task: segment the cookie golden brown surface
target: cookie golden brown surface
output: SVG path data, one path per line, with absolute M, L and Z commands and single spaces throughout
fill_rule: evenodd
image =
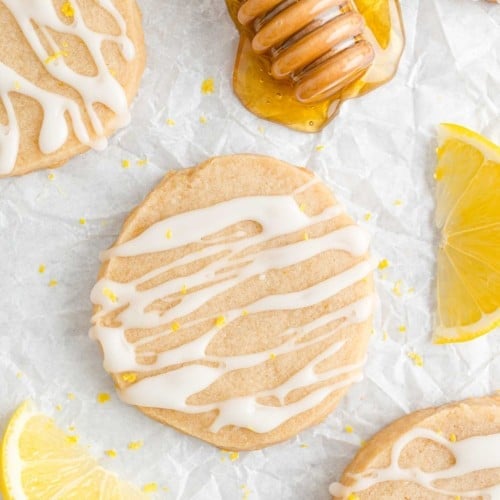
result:
M 104 263 L 91 297 L 96 309 L 91 334 L 102 345 L 105 369 L 112 374 L 121 398 L 155 419 L 225 449 L 255 449 L 283 441 L 325 418 L 333 410 L 350 385 L 360 379 L 371 329 L 373 305 L 372 263 L 368 256 L 369 238 L 352 220 L 326 187 L 312 172 L 263 156 L 237 155 L 212 159 L 194 168 L 169 173 L 126 221 L 115 245 L 103 255 Z
M 356 499 L 418 499 L 439 500 L 463 498 L 483 499 L 500 497 L 500 395 L 489 397 L 477 398 L 419 411 L 401 418 L 378 433 L 364 446 L 344 472 L 339 483 L 331 484 L 330 491 L 335 499 L 343 498 Z
M 72 0 L 41 0 L 36 2 L 13 0 L 0 0 L 0 176 L 24 174 L 37 169 L 60 166 L 70 158 L 92 147 L 99 149 L 105 147 L 107 137 L 130 120 L 129 104 L 137 91 L 145 62 L 145 52 L 140 12 L 135 0 L 112 1 Z

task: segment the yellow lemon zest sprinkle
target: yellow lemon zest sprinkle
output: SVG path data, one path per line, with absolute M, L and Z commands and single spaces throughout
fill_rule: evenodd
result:
M 207 78 L 202 82 L 201 86 L 201 90 L 202 94 L 208 95 L 213 93 L 215 87 L 213 78 Z
M 401 285 L 402 287 L 402 282 L 401 280 L 397 280 L 394 284 L 392 291 L 396 296 L 402 296 Z
M 51 279 L 48 284 L 49 287 L 54 287 L 58 285 L 58 281 L 54 279 Z
M 454 498 L 454 500 L 461 500 L 461 496 L 460 495 L 456 495 Z
M 276 358 L 276 354 L 275 353 L 271 353 L 270 352 L 269 357 L 271 360 Z
M 300 446 L 300 448 L 307 448 L 310 446 L 306 443 L 302 443 L 298 446 Z
M 99 393 L 96 398 L 98 403 L 103 404 L 104 404 L 110 401 L 111 397 L 109 393 L 106 393 L 102 392 L 104 393 Z
M 48 177 L 48 180 L 53 181 L 55 178 L 55 174 L 53 173 L 49 173 L 47 177 Z
M 382 259 L 378 264 L 378 269 L 381 270 L 382 270 L 388 267 L 389 265 L 389 261 L 386 259 Z
M 70 400 L 74 400 L 75 398 L 75 397 L 74 393 L 71 393 L 71 392 L 67 394 L 67 399 Z
M 128 383 L 134 383 L 137 379 L 137 375 L 136 373 L 132 373 L 128 372 L 130 373 L 123 373 L 122 376 L 122 380 Z
M 19 81 L 15 81 L 14 84 L 14 89 L 16 90 L 20 90 L 21 86 L 20 82 Z
M 81 225 L 85 225 L 86 223 L 86 219 L 84 218 L 80 218 L 79 220 L 79 224 Z
M 442 167 L 438 167 L 435 171 L 433 175 L 434 179 L 437 181 L 439 181 L 443 179 L 444 175 L 444 168 Z M 438 157 L 439 159 L 439 154 Z
M 300 203 L 299 206 L 299 210 L 303 212 L 304 212 L 307 207 L 308 206 L 304 203 Z
M 410 287 L 409 289 L 408 287 L 408 293 L 415 293 L 415 289 L 414 287 Z
M 358 495 L 354 493 L 350 493 L 347 497 L 347 500 L 359 500 L 359 496 Z
M 422 356 L 415 352 L 409 352 L 407 355 L 409 359 L 411 359 L 415 365 L 419 367 L 423 367 L 424 363 Z
M 215 319 L 215 324 L 217 327 L 221 327 L 225 324 L 226 320 L 224 316 L 220 316 Z
M 123 160 L 122 160 L 121 164 L 122 168 L 124 168 L 125 169 L 130 167 L 130 161 L 126 159 L 125 159 Z
M 69 424 L 68 429 L 70 432 L 74 432 L 76 428 L 75 425 L 70 425 Z
M 136 165 L 140 167 L 145 166 L 148 164 L 148 159 L 146 158 L 142 159 L 140 159 L 136 161 Z
M 264 134 L 266 129 L 264 128 L 266 127 L 260 126 L 258 127 L 258 131 L 260 134 Z
M 71 436 L 66 436 L 66 440 L 70 443 L 73 444 L 77 444 L 79 440 L 79 437 L 75 435 L 69 435 Z
M 388 339 L 388 335 L 387 331 L 383 331 L 383 341 L 387 341 Z
M 41 275 L 42 274 L 46 271 L 46 266 L 44 264 L 40 264 L 39 269 L 38 267 L 38 271 Z
M 65 1 L 61 7 L 61 12 L 64 16 L 69 18 L 74 17 L 75 12 L 73 7 L 70 1 Z
M 165 234 L 165 236 L 167 239 L 171 239 L 173 235 L 172 230 L 170 229 L 168 229 Z
M 372 214 L 370 212 L 366 212 L 364 216 L 364 220 L 367 221 L 368 221 L 372 218 Z
M 457 438 L 455 434 L 453 433 L 452 432 L 449 436 L 449 440 L 452 442 L 456 442 L 457 440 Z
M 171 330 L 175 332 L 179 330 L 181 326 L 177 321 L 176 321 L 171 324 Z
M 146 493 L 152 493 L 158 491 L 158 487 L 157 483 L 153 482 L 152 483 L 148 483 L 146 484 L 142 487 L 142 491 Z
M 306 241 L 310 240 L 309 239 L 309 235 L 306 231 L 303 236 L 303 239 Z
M 396 200 L 392 203 L 396 206 L 401 206 L 403 204 L 402 200 L 398 199 Z
M 19 379 L 23 377 L 23 373 L 21 372 L 17 372 L 16 375 L 17 378 Z
M 52 54 L 45 59 L 44 62 L 47 65 L 53 62 L 58 59 L 58 58 L 67 56 L 68 55 L 66 51 L 59 51 L 57 52 Z
M 181 294 L 183 295 L 187 294 L 188 289 L 186 284 L 183 284 L 181 288 Z
M 252 491 L 249 489 L 247 485 L 244 484 L 240 486 L 243 494 L 242 499 L 243 500 L 248 500 L 249 496 L 250 495 Z
M 166 124 L 171 127 L 173 127 L 176 123 L 174 119 L 169 118 L 166 120 Z
M 164 485 L 161 489 L 166 492 L 168 492 L 170 490 L 169 487 L 165 486 Z
M 117 456 L 117 451 L 114 449 L 108 449 L 107 451 L 106 449 L 104 453 L 109 457 L 112 458 L 116 458 Z
M 242 310 L 241 314 L 242 316 L 246 316 L 248 315 L 248 311 L 244 309 L 245 310 Z
M 129 450 L 137 450 L 141 448 L 142 448 L 143 444 L 144 444 L 142 440 L 137 440 L 139 441 L 133 441 L 129 442 L 127 446 Z
M 325 149 L 325 146 L 323 145 L 318 145 L 314 148 L 317 149 L 315 150 L 319 152 Z
M 346 425 L 344 428 L 345 432 L 349 433 L 353 433 L 354 431 L 353 427 L 350 425 Z
M 63 408 L 61 404 L 57 404 L 55 407 L 56 410 L 58 411 L 62 411 L 62 407 Z
M 114 292 L 109 288 L 105 287 L 102 291 L 103 295 L 109 299 L 112 303 L 116 303 L 118 299 L 118 298 Z
M 112 76 L 116 76 L 117 72 L 116 69 L 112 68 L 109 68 L 109 72 Z
M 439 435 L 442 435 L 443 433 L 441 429 L 439 429 L 435 432 Z
M 398 328 L 399 332 L 403 333 L 407 331 L 407 329 L 405 325 L 400 325 Z
M 207 122 L 208 121 L 206 116 L 205 115 L 201 115 L 199 119 L 199 122 L 202 124 L 206 124 Z
M 236 461 L 239 457 L 239 452 L 236 452 L 234 451 L 229 453 L 229 458 L 232 462 Z
M 367 442 L 366 440 L 362 439 L 361 439 L 360 443 L 360 447 L 362 447 L 366 446 Z

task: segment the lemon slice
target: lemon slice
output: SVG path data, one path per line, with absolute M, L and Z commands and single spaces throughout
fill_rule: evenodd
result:
M 132 500 L 149 498 L 132 485 L 120 480 L 115 474 L 105 470 L 81 446 L 77 445 L 75 437 L 68 436 L 56 426 L 52 419 L 36 411 L 32 403 L 28 401 L 19 407 L 9 421 L 3 440 L 1 452 L 1 480 L 2 491 L 6 500 L 51 500 L 55 499 L 74 500 L 100 499 L 113 500 Z
M 437 189 L 436 225 L 443 232 L 438 254 L 438 274 L 437 281 L 438 303 L 437 324 L 433 338 L 436 343 L 459 342 L 467 341 L 484 334 L 500 325 L 500 147 L 478 134 L 458 125 L 442 124 L 439 129 L 438 140 L 438 162 L 435 174 Z

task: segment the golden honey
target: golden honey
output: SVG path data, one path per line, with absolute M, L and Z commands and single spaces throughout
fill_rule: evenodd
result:
M 261 15 L 252 22 L 242 24 L 238 19 L 238 13 L 247 0 L 226 0 L 229 12 L 240 33 L 240 39 L 233 76 L 233 87 L 236 94 L 245 107 L 258 116 L 303 132 L 318 132 L 338 113 L 340 106 L 345 100 L 363 95 L 387 82 L 394 76 L 404 47 L 404 32 L 400 8 L 398 0 L 338 0 L 338 19 L 361 15 L 364 20 L 363 33 L 352 37 L 354 45 L 341 48 L 342 52 L 326 54 L 318 59 L 320 64 L 312 63 L 302 71 L 292 73 L 283 77 L 279 75 L 279 64 L 286 59 L 282 54 L 297 46 L 322 28 L 321 22 L 312 22 L 305 30 L 295 33 L 286 40 L 281 39 L 293 31 L 293 18 L 286 13 L 303 9 L 299 16 L 304 16 L 304 6 L 312 5 L 310 13 L 325 0 L 284 0 L 280 2 L 268 2 L 275 5 L 274 10 L 279 12 L 270 21 L 279 20 L 278 28 L 271 36 L 263 31 L 272 23 L 267 23 L 266 14 Z M 318 73 L 324 79 L 334 71 L 340 71 L 349 64 L 347 56 L 359 47 L 364 49 L 364 60 L 355 54 L 360 68 L 349 68 L 349 77 L 341 78 L 339 83 L 332 82 L 328 92 L 318 92 L 316 96 L 310 89 Z M 339 53 L 346 58 L 331 68 L 329 73 L 321 69 Z M 270 46 L 276 39 L 280 45 L 278 49 L 261 44 L 263 39 L 270 39 Z M 301 53 L 296 49 L 286 62 L 289 67 L 294 67 L 293 55 Z M 309 51 L 318 47 L 317 40 L 311 40 Z M 280 27 L 284 33 L 280 39 Z

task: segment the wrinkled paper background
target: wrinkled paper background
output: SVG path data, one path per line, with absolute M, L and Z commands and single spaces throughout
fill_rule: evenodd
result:
M 149 52 L 148 65 L 139 94 L 133 107 L 133 125 L 114 136 L 106 152 L 91 152 L 73 160 L 50 180 L 46 171 L 0 182 L 0 423 L 2 429 L 15 406 L 30 397 L 63 427 L 74 425 L 81 439 L 106 466 L 139 485 L 158 482 L 157 499 L 328 499 L 327 485 L 337 478 L 359 448 L 359 443 L 393 420 L 413 410 L 467 397 L 485 395 L 500 387 L 500 331 L 460 346 L 435 346 L 430 343 L 434 307 L 435 248 L 439 239 L 433 226 L 433 174 L 436 124 L 444 120 L 470 126 L 500 143 L 500 6 L 469 0 L 402 0 L 408 42 L 398 75 L 391 83 L 363 98 L 344 104 L 339 117 L 318 135 L 301 134 L 256 118 L 242 107 L 232 93 L 230 82 L 238 35 L 227 14 L 223 0 L 140 0 Z M 315 170 L 335 191 L 351 212 L 373 235 L 373 250 L 378 259 L 387 258 L 391 266 L 377 273 L 381 306 L 363 381 L 354 386 L 336 412 L 320 425 L 283 444 L 260 451 L 241 453 L 235 461 L 218 449 L 156 423 L 117 399 L 109 376 L 102 369 L 99 348 L 87 336 L 91 309 L 88 297 L 99 267 L 98 254 L 113 242 L 127 213 L 151 190 L 167 171 L 193 165 L 210 156 L 244 152 L 264 153 Z M 208 77 L 214 78 L 215 91 L 211 96 L 200 93 L 201 82 Z M 113 396 L 107 404 L 97 404 L 96 395 L 107 391 Z M 144 440 L 143 448 L 133 451 L 126 449 L 130 440 Z M 424 366 L 419 368 L 407 355 L 414 352 L 422 356 Z M 119 455 L 113 460 L 103 451 L 114 448 Z M 128 169 L 122 168 L 122 159 L 131 161 Z M 346 424 L 354 428 L 351 434 L 344 430 Z M 46 273 L 37 272 L 43 262 Z M 51 278 L 59 284 L 49 288 Z M 148 165 L 136 165 L 145 158 Z

